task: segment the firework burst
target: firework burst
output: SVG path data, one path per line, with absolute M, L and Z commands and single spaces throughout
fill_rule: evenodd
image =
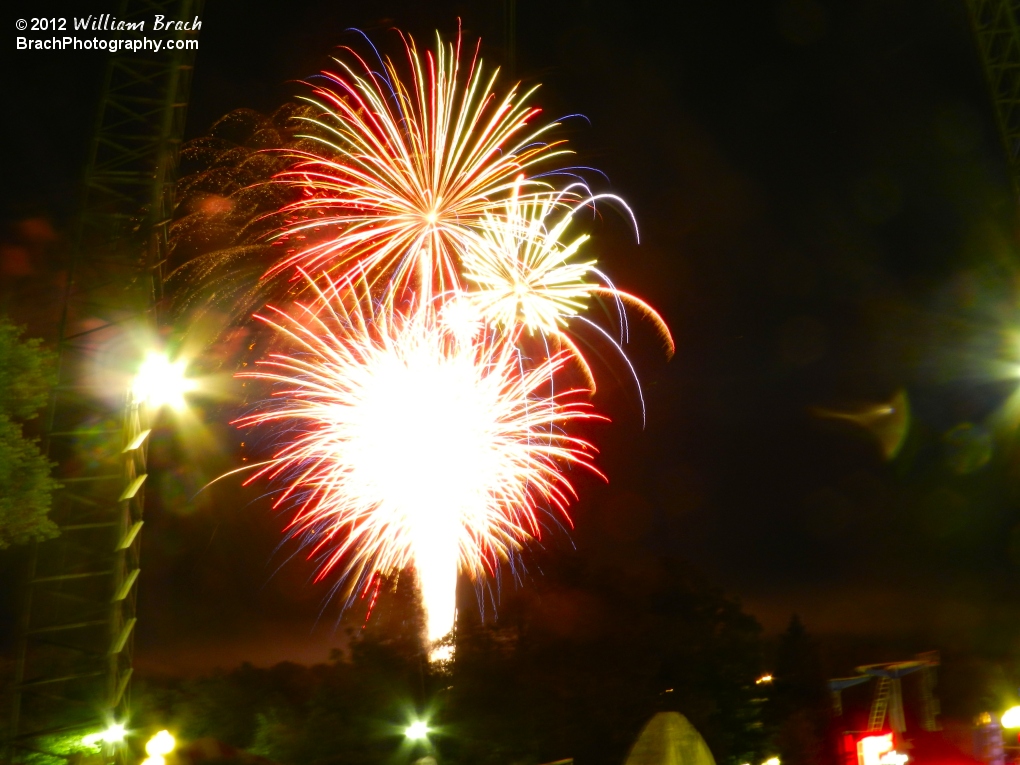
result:
M 283 211 L 291 220 L 280 235 L 293 245 L 292 253 L 272 267 L 271 274 L 296 266 L 339 274 L 357 263 L 371 280 L 388 279 L 400 286 L 415 278 L 417 291 L 426 296 L 460 284 L 458 260 L 472 243 L 471 230 L 521 184 L 516 177 L 567 152 L 559 141 L 547 142 L 543 136 L 557 124 L 531 127 L 540 110 L 527 104 L 534 89 L 519 94 L 516 85 L 498 97 L 495 88 L 498 70 L 487 73 L 476 51 L 463 68 L 460 36 L 453 45 L 438 40 L 435 52 L 420 53 L 411 37 L 404 37 L 407 60 L 406 75 L 390 58 L 383 59 L 380 73 L 348 47 L 336 61 L 340 71 L 322 73 L 323 81 L 308 100 L 320 114 L 305 118 L 308 138 L 321 146 L 321 151 L 294 151 L 294 167 L 278 176 L 278 181 L 300 187 L 306 196 Z M 528 193 L 550 188 L 532 176 L 524 182 Z
M 589 235 L 575 231 L 578 213 L 604 201 L 631 210 L 615 195 L 596 195 L 551 161 L 568 153 L 561 142 L 545 139 L 556 123 L 534 126 L 540 111 L 527 103 L 534 90 L 496 92 L 497 71 L 485 72 L 477 51 L 464 57 L 459 38 L 423 53 L 405 36 L 406 64 L 386 58 L 372 65 L 347 47 L 293 117 L 306 129 L 272 154 L 290 164 L 269 185 L 293 195 L 259 220 L 284 221 L 264 255 L 280 253 L 251 292 L 307 301 L 257 315 L 282 347 L 240 377 L 258 378 L 273 388 L 273 397 L 235 424 L 274 431 L 279 447 L 247 480 L 269 479 L 278 488 L 276 506 L 293 510 L 288 533 L 301 540 L 318 566 L 317 580 L 333 575 L 347 603 L 385 576 L 412 566 L 416 570 L 432 641 L 451 631 L 458 571 L 477 579 L 491 573 L 541 532 L 543 512 L 565 519 L 574 492 L 565 472 L 574 465 L 595 472 L 592 445 L 571 432 L 584 420 L 601 419 L 586 401 L 596 383 L 579 345 L 601 335 L 623 355 L 629 308 L 651 321 L 672 354 L 673 338 L 659 314 L 640 298 L 616 288 L 584 251 Z M 573 362 L 587 375 L 588 389 L 563 387 L 562 372 Z M 614 334 L 586 315 L 594 303 L 619 323 Z
M 336 570 L 349 598 L 369 584 L 375 573 L 388 573 L 415 566 L 427 611 L 429 639 L 437 639 L 452 629 L 457 570 L 478 577 L 490 572 L 540 532 L 539 513 L 543 507 L 564 515 L 573 490 L 563 470 L 573 464 L 593 470 L 591 444 L 566 433 L 563 427 L 581 420 L 600 419 L 574 390 L 555 391 L 552 383 L 569 357 L 559 353 L 532 363 L 522 359 L 512 333 L 481 332 L 468 339 L 443 328 L 433 303 L 412 299 L 398 306 L 394 300 L 372 301 L 363 282 L 308 279 L 316 299 L 289 312 L 271 308 L 271 317 L 258 317 L 278 332 L 292 350 L 263 359 L 255 371 L 244 375 L 273 383 L 273 400 L 237 422 L 242 426 L 272 426 L 287 436 L 279 451 L 248 480 L 269 477 L 282 486 L 276 505 L 295 505 L 289 533 L 303 540 L 319 564 L 319 579 Z
M 602 195 L 576 201 L 572 187 L 560 192 L 521 196 L 519 186 L 515 186 L 512 194 L 500 209 L 485 214 L 472 245 L 461 252 L 462 276 L 469 288 L 452 296 L 448 310 L 457 320 L 488 324 L 515 331 L 521 328 L 555 340 L 569 349 L 584 371 L 593 390 L 594 380 L 590 367 L 569 332 L 571 320 L 581 321 L 597 329 L 622 353 L 620 346 L 626 340 L 627 328 L 625 307 L 630 306 L 653 323 L 671 356 L 674 350 L 672 336 L 660 315 L 642 299 L 616 288 L 596 266 L 595 259 L 581 259 L 578 254 L 590 235 L 567 235 L 576 214 L 601 200 L 614 202 L 630 214 L 630 210 L 622 200 L 612 195 Z M 619 336 L 616 340 L 583 315 L 593 297 L 608 299 L 616 306 L 619 322 Z

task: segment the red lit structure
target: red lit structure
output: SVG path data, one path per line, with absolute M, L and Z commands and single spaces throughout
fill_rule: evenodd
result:
M 972 728 L 968 727 L 966 740 L 945 734 L 939 721 L 939 702 L 934 692 L 939 655 L 928 651 L 908 661 L 858 666 L 853 676 L 830 680 L 840 765 L 1004 765 L 1001 747 L 983 746 Z

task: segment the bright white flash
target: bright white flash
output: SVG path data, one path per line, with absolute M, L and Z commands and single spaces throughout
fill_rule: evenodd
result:
M 132 391 L 135 400 L 146 403 L 155 409 L 168 405 L 176 411 L 185 407 L 185 394 L 195 389 L 195 381 L 186 377 L 186 362 L 182 360 L 171 361 L 165 354 L 153 351 L 147 354 L 134 381 Z

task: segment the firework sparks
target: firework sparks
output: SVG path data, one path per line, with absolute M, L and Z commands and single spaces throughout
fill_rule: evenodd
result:
M 452 630 L 457 570 L 481 577 L 541 532 L 538 514 L 543 506 L 564 514 L 574 491 L 562 470 L 573 463 L 597 472 L 591 461 L 593 447 L 563 429 L 574 421 L 599 418 L 574 390 L 553 391 L 552 381 L 568 358 L 563 353 L 525 364 L 511 334 L 482 332 L 468 339 L 445 330 L 432 303 L 413 300 L 399 308 L 392 299 L 373 303 L 363 283 L 311 281 L 317 299 L 290 312 L 273 309 L 273 318 L 261 317 L 292 346 L 291 354 L 272 354 L 247 376 L 274 383 L 274 403 L 238 421 L 239 426 L 274 426 L 287 435 L 284 444 L 248 481 L 266 476 L 284 484 L 276 505 L 296 505 L 289 532 L 303 539 L 320 565 L 319 579 L 336 570 L 349 597 L 366 586 L 376 572 L 387 573 L 414 565 L 426 607 L 429 639 L 434 640 Z
M 674 349 L 672 337 L 663 319 L 651 306 L 636 296 L 618 289 L 596 268 L 596 260 L 578 260 L 578 252 L 590 237 L 586 234 L 570 238 L 568 231 L 577 212 L 601 200 L 611 200 L 630 212 L 625 203 L 616 196 L 603 195 L 574 202 L 571 188 L 562 192 L 523 196 L 516 185 L 512 195 L 498 211 L 486 213 L 473 244 L 461 252 L 463 278 L 470 288 L 453 296 L 449 313 L 460 321 L 478 321 L 506 328 L 522 327 L 531 332 L 554 338 L 569 348 L 586 373 L 593 389 L 594 380 L 590 367 L 567 331 L 571 318 L 596 326 L 581 315 L 593 296 L 608 298 L 615 303 L 620 319 L 619 343 L 603 333 L 619 349 L 626 336 L 625 306 L 629 305 L 653 323 L 671 355 Z
M 560 196 L 552 193 L 529 199 L 520 199 L 519 188 L 515 187 L 512 196 L 496 214 L 489 212 L 479 224 L 478 240 L 462 252 L 462 275 L 469 289 L 457 298 L 470 306 L 489 323 L 509 328 L 521 324 L 532 333 L 555 334 L 567 324 L 567 319 L 585 309 L 595 286 L 589 280 L 596 261 L 576 262 L 573 257 L 590 236 L 584 234 L 570 241 L 565 241 L 565 232 L 571 221 L 569 212 L 549 228 L 547 224 L 561 206 Z
M 535 89 L 519 94 L 515 85 L 501 98 L 494 91 L 498 70 L 487 74 L 476 51 L 465 71 L 461 65 L 461 38 L 451 45 L 438 40 L 435 52 L 420 53 L 411 37 L 405 37 L 408 75 L 387 57 L 381 74 L 350 49 L 336 61 L 341 71 L 322 73 L 327 84 L 316 87 L 310 100 L 321 116 L 306 118 L 311 138 L 322 150 L 292 152 L 297 164 L 277 179 L 301 187 L 308 196 L 283 211 L 293 219 L 280 235 L 295 245 L 293 252 L 270 270 L 274 274 L 291 266 L 340 273 L 358 263 L 372 279 L 391 278 L 398 286 L 416 278 L 422 295 L 460 285 L 457 262 L 471 242 L 470 230 L 519 185 L 518 175 L 567 152 L 560 142 L 546 142 L 543 135 L 557 123 L 534 128 L 529 125 L 540 111 L 526 103 Z M 532 179 L 524 182 L 529 192 L 548 189 L 548 184 Z
M 273 386 L 273 398 L 235 424 L 274 430 L 279 448 L 247 481 L 269 478 L 279 488 L 276 506 L 293 509 L 288 531 L 306 545 L 322 579 L 333 574 L 347 602 L 379 585 L 381 577 L 413 566 L 427 613 L 428 638 L 434 641 L 453 629 L 457 572 L 483 578 L 540 533 L 543 511 L 565 518 L 574 493 L 564 471 L 574 465 L 594 471 L 592 445 L 570 432 L 583 420 L 602 419 L 587 404 L 587 390 L 561 389 L 561 371 L 573 361 L 583 369 L 593 392 L 594 376 L 577 343 L 593 338 L 578 331 L 583 324 L 610 341 L 634 373 L 622 349 L 628 333 L 626 308 L 652 321 L 672 354 L 673 338 L 659 314 L 640 298 L 617 289 L 584 252 L 588 236 L 574 229 L 577 213 L 604 200 L 627 206 L 613 195 L 593 195 L 582 182 L 557 185 L 551 160 L 568 153 L 561 142 L 545 139 L 556 123 L 535 126 L 539 110 L 527 103 L 534 90 L 496 92 L 496 71 L 486 72 L 477 53 L 462 57 L 461 37 L 423 53 L 405 36 L 406 62 L 400 66 L 388 57 L 370 65 L 349 47 L 337 60 L 338 72 L 326 72 L 296 118 L 308 127 L 298 147 L 275 150 L 291 166 L 275 176 L 274 187 L 302 196 L 261 219 L 284 220 L 276 240 L 284 254 L 264 272 L 262 285 L 299 273 L 280 294 L 308 298 L 287 311 L 269 307 L 259 318 L 285 347 L 240 377 L 258 378 Z M 585 315 L 595 302 L 619 323 L 615 336 Z

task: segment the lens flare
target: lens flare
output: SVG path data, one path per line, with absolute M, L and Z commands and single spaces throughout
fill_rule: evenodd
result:
M 374 575 L 415 567 L 427 613 L 428 638 L 435 641 L 453 629 L 457 571 L 481 578 L 542 532 L 539 515 L 543 508 L 564 515 L 574 492 L 563 470 L 573 464 L 598 472 L 591 462 L 593 446 L 564 430 L 573 422 L 603 418 L 591 411 L 582 390 L 557 390 L 553 383 L 569 357 L 565 352 L 536 360 L 523 359 L 512 333 L 483 332 L 468 338 L 449 331 L 439 319 L 434 303 L 410 299 L 398 305 L 391 297 L 374 302 L 365 283 L 307 279 L 317 298 L 288 312 L 276 309 L 259 318 L 279 333 L 290 349 L 263 359 L 254 372 L 242 375 L 274 384 L 272 403 L 237 421 L 240 426 L 272 426 L 286 436 L 278 451 L 248 481 L 265 476 L 282 483 L 276 506 L 295 505 L 289 532 L 305 541 L 320 566 L 318 580 L 336 569 L 349 598 L 370 584 Z
M 544 134 L 557 126 L 555 122 L 534 129 L 530 124 L 541 111 L 527 103 L 535 88 L 521 94 L 514 85 L 501 96 L 494 91 L 498 69 L 488 74 L 476 51 L 463 67 L 460 35 L 452 45 L 437 39 L 435 51 L 419 52 L 412 37 L 404 37 L 407 60 L 406 74 L 389 57 L 373 66 L 348 47 L 336 61 L 340 71 L 321 73 L 325 84 L 316 86 L 309 100 L 320 116 L 303 118 L 309 130 L 304 137 L 318 146 L 316 151 L 289 151 L 296 163 L 277 180 L 301 188 L 304 198 L 282 210 L 290 221 L 279 235 L 293 250 L 270 269 L 270 276 L 293 267 L 341 273 L 353 264 L 361 264 L 372 281 L 390 277 L 398 286 L 416 278 L 418 290 L 426 294 L 460 285 L 457 262 L 471 243 L 470 231 L 522 182 L 529 192 L 549 188 L 548 183 L 534 179 L 516 181 L 518 175 L 567 152 L 560 141 L 546 142 Z
M 425 721 L 416 721 L 405 728 L 405 737 L 411 740 L 427 740 L 430 729 Z

